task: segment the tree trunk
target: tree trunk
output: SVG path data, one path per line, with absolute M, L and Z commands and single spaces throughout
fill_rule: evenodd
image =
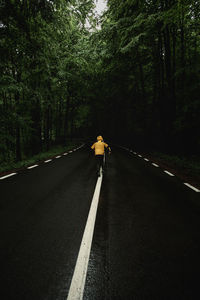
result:
M 45 118 L 45 126 L 44 130 L 45 146 L 46 150 L 48 151 L 50 147 L 50 114 L 51 108 L 49 104 L 47 108 L 46 107 Z
M 67 145 L 68 128 L 69 124 L 69 118 L 70 102 L 70 98 L 68 95 L 66 100 L 65 107 L 65 111 L 64 126 L 64 145 Z
M 21 133 L 19 119 L 18 120 L 19 114 L 18 116 L 19 110 L 18 108 L 19 104 L 19 93 L 16 93 L 14 97 L 15 99 L 15 103 L 17 114 L 16 125 L 15 129 L 16 135 L 16 141 L 15 145 L 16 145 L 15 151 L 16 155 L 16 161 L 20 161 L 22 160 L 21 145 Z

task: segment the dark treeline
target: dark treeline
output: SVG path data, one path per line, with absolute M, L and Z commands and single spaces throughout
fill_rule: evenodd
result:
M 200 123 L 199 113 L 200 109 L 200 75 L 200 5 L 199 1 L 175 0 L 158 0 L 150 1 L 128 0 L 124 1 L 116 0 L 108 0 L 108 9 L 102 25 L 102 40 L 106 42 L 106 54 L 103 60 L 102 87 L 106 100 L 107 112 L 110 116 L 109 122 L 111 126 L 110 133 L 118 137 L 126 143 L 128 142 L 143 148 L 148 148 L 170 152 L 187 154 L 192 153 L 199 153 L 200 147 L 200 137 L 199 133 Z
M 108 0 L 108 8 L 101 19 L 101 29 L 96 29 L 98 19 L 93 15 L 94 1 L 74 0 L 34 0 L 9 0 L 0 2 L 0 31 L 1 35 L 0 46 L 0 141 L 0 161 L 19 160 L 48 149 L 53 145 L 65 145 L 70 138 L 86 138 L 102 134 L 111 140 L 149 150 L 155 150 L 186 154 L 198 153 L 200 149 L 199 119 L 200 105 L 199 97 L 200 89 L 200 5 L 199 1 L 188 0 Z M 90 22 L 91 30 L 86 25 L 86 19 Z

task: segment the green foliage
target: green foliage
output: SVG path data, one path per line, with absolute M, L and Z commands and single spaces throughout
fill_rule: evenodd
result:
M 82 110 L 78 108 L 86 105 L 87 95 L 90 85 L 86 79 L 93 71 L 89 62 L 91 53 L 89 45 L 89 34 L 85 27 L 86 20 L 94 5 L 93 1 L 60 0 L 48 1 L 13 1 L 5 1 L 5 6 L 1 6 L 2 24 L 0 30 L 2 34 L 0 54 L 2 58 L 0 65 L 1 74 L 0 83 L 0 121 L 2 125 L 0 131 L 1 146 L 0 161 L 19 160 L 28 156 L 33 155 L 56 144 L 66 144 L 67 139 L 80 129 L 81 123 L 86 126 L 87 110 Z M 79 121 L 75 122 L 76 117 Z
M 11 158 L 9 162 L 5 162 L 5 161 L 0 163 L 0 172 L 5 172 L 11 170 L 24 168 L 31 165 L 36 163 L 40 163 L 42 161 L 55 157 L 55 156 L 71 150 L 72 149 L 76 146 L 80 144 L 78 143 L 76 143 L 68 142 L 68 146 L 64 147 L 60 146 L 52 147 L 49 151 L 38 153 L 40 154 L 35 155 L 28 159 L 24 159 L 21 161 L 16 163 Z
M 199 95 L 200 85 L 199 75 L 200 65 L 200 38 L 199 34 L 200 18 L 200 5 L 196 0 L 178 0 L 168 1 L 108 0 L 108 9 L 100 19 L 96 17 L 93 10 L 95 2 L 91 0 L 80 0 L 26 1 L 8 0 L 0 9 L 1 16 L 0 65 L 1 74 L 0 79 L 0 161 L 17 161 L 48 149 L 54 145 L 65 145 L 68 138 L 91 135 L 106 132 L 108 136 L 125 142 L 130 140 L 142 147 L 150 146 L 170 150 L 174 149 L 181 152 L 200 151 L 200 142 L 198 132 L 200 126 L 198 114 L 200 107 Z M 89 19 L 91 28 L 86 25 Z M 96 27 L 100 22 L 101 28 Z
M 178 151 L 187 153 L 199 151 L 198 129 L 200 125 L 198 116 L 195 112 L 199 110 L 199 84 L 200 46 L 198 33 L 200 21 L 200 5 L 195 1 L 162 1 L 108 0 L 108 10 L 104 16 L 101 32 L 99 36 L 106 43 L 104 55 L 102 59 L 103 76 L 101 90 L 104 90 L 103 96 L 106 100 L 104 114 L 111 115 L 114 110 L 112 120 L 115 124 L 113 128 L 118 131 L 117 136 L 125 141 L 130 137 L 142 147 L 150 146 L 168 151 Z M 127 109 L 132 113 L 126 114 Z M 123 129 L 119 124 L 124 123 Z M 120 115 L 123 111 L 124 117 Z

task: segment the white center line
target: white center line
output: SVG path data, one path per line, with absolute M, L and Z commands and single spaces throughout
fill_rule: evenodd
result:
M 95 223 L 98 204 L 100 192 L 102 181 L 102 174 L 98 179 L 96 185 L 88 217 L 83 236 L 78 256 L 75 268 L 70 287 L 68 295 L 67 300 L 82 300 L 83 298 L 84 289 L 87 272 L 88 265 L 93 235 Z
M 185 185 L 197 192 L 200 192 L 200 190 L 187 183 L 184 183 L 184 185 Z
M 142 155 L 137 155 L 140 157 L 142 157 Z
M 18 173 L 13 173 L 0 177 L 0 180 L 2 180 L 9 177 L 16 175 Z
M 27 167 L 27 169 L 31 169 L 37 167 L 39 165 L 32 165 L 34 166 Z
M 136 155 L 138 153 L 134 152 L 132 152 Z
M 54 158 L 60 158 L 62 156 L 59 155 Z
M 145 161 L 149 161 L 149 159 L 145 158 L 144 159 Z
M 51 159 L 44 161 L 44 163 L 47 163 L 53 160 Z
M 164 171 L 165 173 L 171 176 L 175 176 L 175 175 L 165 170 Z
M 157 164 L 153 163 L 152 164 L 153 166 L 158 167 L 159 167 Z
M 65 156 L 69 154 L 67 153 L 62 154 L 65 155 Z

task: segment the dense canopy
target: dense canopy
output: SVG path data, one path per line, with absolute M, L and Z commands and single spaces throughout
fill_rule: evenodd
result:
M 64 145 L 72 138 L 89 138 L 101 134 L 116 143 L 131 145 L 144 149 L 154 149 L 171 152 L 187 153 L 196 153 L 200 150 L 199 119 L 200 105 L 199 96 L 200 92 L 200 1 L 189 0 L 108 0 L 108 8 L 101 18 L 94 14 L 95 0 L 9 0 L 0 2 L 0 55 L 1 59 L 0 64 L 0 161 L 20 160 L 49 148 L 53 145 Z

